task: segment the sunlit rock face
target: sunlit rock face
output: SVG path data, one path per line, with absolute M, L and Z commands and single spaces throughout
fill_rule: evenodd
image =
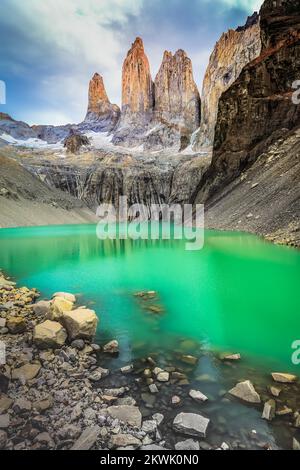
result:
M 227 203 L 232 213 L 238 214 L 240 225 L 246 219 L 251 221 L 258 220 L 261 225 L 275 230 L 293 225 L 299 218 L 299 198 L 297 194 L 300 182 L 300 174 L 297 170 L 299 162 L 297 143 L 299 139 L 300 115 L 300 106 L 293 97 L 295 91 L 293 85 L 300 78 L 300 0 L 266 0 L 260 10 L 262 47 L 261 54 L 244 68 L 236 81 L 220 98 L 216 127 L 212 161 L 211 165 L 200 181 L 195 202 L 205 202 L 207 211 L 213 211 L 215 219 L 222 217 Z M 242 182 L 246 181 L 247 191 L 242 195 L 241 190 Z M 233 200 L 234 190 L 237 197 Z M 241 207 L 246 204 L 241 214 Z M 259 197 L 254 193 L 260 191 Z M 262 201 L 266 206 L 260 207 Z
M 106 92 L 102 76 L 97 73 L 96 72 L 89 84 L 89 97 L 87 114 L 83 124 L 99 131 L 111 131 L 116 125 L 120 116 L 120 110 L 118 106 L 113 104 L 110 102 Z
M 240 74 L 244 66 L 260 55 L 261 45 L 259 18 L 257 12 L 253 16 L 248 18 L 246 25 L 235 30 L 230 30 L 222 35 L 220 39 L 217 43 L 211 56 L 204 80 L 202 94 L 202 116 L 200 129 L 193 137 L 193 146 L 195 150 L 199 150 L 211 147 L 214 139 L 215 126 L 217 118 L 219 100 L 222 94 L 233 84 Z
M 149 61 L 145 52 L 143 42 L 141 38 L 136 39 L 128 53 L 123 65 L 122 74 L 122 109 L 121 118 L 117 129 L 114 135 L 113 142 L 119 144 L 135 145 L 145 130 L 145 126 L 150 122 L 153 116 L 154 100 L 154 85 L 151 77 Z
M 174 124 L 187 133 L 192 133 L 199 127 L 200 121 L 200 97 L 198 89 L 193 76 L 192 62 L 183 50 L 178 50 L 174 55 L 170 52 L 166 51 L 159 71 L 155 80 L 155 120 L 171 125 Z

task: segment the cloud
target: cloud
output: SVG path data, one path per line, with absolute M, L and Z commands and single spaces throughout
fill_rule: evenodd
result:
M 26 119 L 32 123 L 52 123 L 79 122 L 84 116 L 86 108 L 88 83 L 93 73 L 97 71 L 103 75 L 110 100 L 120 104 L 122 63 L 131 43 L 138 34 L 143 37 L 154 77 L 157 72 L 165 49 L 174 51 L 180 48 L 185 49 L 192 58 L 196 80 L 200 88 L 206 65 L 214 44 L 224 30 L 244 23 L 246 16 L 259 7 L 262 1 L 252 0 L 167 0 L 25 0 L 1 0 L 0 35 L 0 79 L 6 82 L 8 99 L 5 111 L 9 112 L 19 119 Z

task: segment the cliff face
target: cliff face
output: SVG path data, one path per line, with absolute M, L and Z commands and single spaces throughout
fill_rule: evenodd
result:
M 120 121 L 113 138 L 113 142 L 117 144 L 121 143 L 125 143 L 129 145 L 135 145 L 138 141 L 140 135 L 151 119 L 153 114 L 154 100 L 154 93 L 153 82 L 151 77 L 149 61 L 145 53 L 143 42 L 141 38 L 137 38 L 128 53 L 123 65 L 122 74 L 122 111 Z
M 219 102 L 219 109 L 216 127 L 212 164 L 200 183 L 197 193 L 196 202 L 206 202 L 208 211 L 214 209 L 216 215 L 218 206 L 221 214 L 224 206 L 230 195 L 230 184 L 241 182 L 241 174 L 246 172 L 266 155 L 270 155 L 269 164 L 274 156 L 270 149 L 271 144 L 282 145 L 290 134 L 300 126 L 300 107 L 292 101 L 293 90 L 292 85 L 300 76 L 300 0 L 272 1 L 266 0 L 260 12 L 261 22 L 262 51 L 260 56 L 245 67 L 237 80 L 222 96 Z M 288 155 L 283 154 L 279 184 L 281 190 L 277 192 L 278 196 L 274 203 L 274 218 L 276 209 L 281 206 L 281 200 L 288 200 L 288 191 L 299 191 L 300 177 L 299 171 L 295 179 L 287 161 Z M 285 208 L 285 214 L 277 217 L 277 224 L 273 229 L 292 223 L 293 218 L 300 215 L 295 206 L 291 205 L 289 209 Z M 263 184 L 273 185 L 278 182 L 271 179 Z M 231 209 L 234 213 L 240 207 L 232 205 Z M 290 175 L 286 180 L 281 177 L 286 172 Z M 292 154 L 292 145 L 288 152 Z M 251 192 L 251 184 L 247 190 Z M 248 216 L 254 217 L 253 213 Z
M 171 52 L 165 52 L 161 66 L 155 80 L 155 109 L 154 107 L 155 119 L 159 122 L 163 122 L 170 125 L 175 124 L 185 132 L 190 134 L 198 128 L 200 124 L 200 95 L 193 77 L 192 63 L 183 50 L 178 50 L 173 56 Z
M 89 98 L 87 114 L 83 124 L 90 125 L 94 126 L 99 131 L 111 131 L 116 125 L 119 119 L 120 115 L 120 110 L 118 106 L 110 103 L 105 88 L 102 76 L 96 73 L 90 82 L 89 87 Z
M 246 25 L 235 30 L 229 30 L 226 34 L 225 32 L 217 43 L 211 56 L 207 70 L 204 78 L 202 94 L 202 119 L 200 129 L 194 137 L 194 146 L 195 150 L 199 150 L 203 148 L 212 146 L 214 138 L 215 126 L 217 118 L 219 100 L 223 92 L 227 90 L 236 80 L 245 66 L 260 54 L 261 46 L 259 16 L 255 14 L 247 19 Z

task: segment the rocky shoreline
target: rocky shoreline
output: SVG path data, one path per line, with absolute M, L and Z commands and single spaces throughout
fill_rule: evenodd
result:
M 113 340 L 103 346 L 92 342 L 98 320 L 94 311 L 76 305 L 75 295 L 61 292 L 56 293 L 50 301 L 40 300 L 37 290 L 19 286 L 0 273 L 0 361 L 4 364 L 0 368 L 0 449 L 13 450 L 37 450 L 41 449 L 60 450 L 114 449 L 165 450 L 171 449 L 186 450 L 242 449 L 246 447 L 233 432 L 225 437 L 203 408 L 211 399 L 199 390 L 191 388 L 185 369 L 169 363 L 163 365 L 151 356 L 117 369 L 113 364 L 119 349 L 118 342 Z M 258 381 L 255 385 L 249 380 L 240 381 L 230 390 L 223 392 L 224 407 L 231 400 L 238 400 L 246 406 L 255 406 L 261 410 L 263 419 L 272 425 L 284 426 L 290 434 L 290 448 L 300 450 L 300 423 L 299 382 L 295 375 L 273 372 L 273 385 L 266 390 Z M 254 428 L 248 436 L 250 449 L 277 449 L 276 445 L 266 442 Z M 234 367 L 241 359 L 240 354 L 225 354 L 217 359 L 225 366 Z M 186 354 L 180 358 L 187 368 L 193 368 L 198 361 L 197 350 L 194 355 Z M 140 302 L 146 302 L 154 296 L 154 291 L 135 294 Z M 282 395 L 290 396 L 289 402 L 281 399 Z M 212 435 L 219 432 L 218 441 Z M 155 402 L 159 396 L 159 407 Z

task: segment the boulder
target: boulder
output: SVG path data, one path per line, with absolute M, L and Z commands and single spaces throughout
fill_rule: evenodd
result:
M 190 390 L 189 395 L 192 399 L 196 401 L 201 403 L 206 401 L 209 399 L 206 396 L 199 391 L 195 390 Z
M 76 302 L 76 298 L 74 294 L 62 292 L 58 292 L 54 294 L 53 295 L 53 299 L 58 298 L 56 297 L 62 298 L 74 304 Z
M 54 349 L 62 347 L 64 345 L 67 338 L 67 334 L 66 331 L 60 323 L 48 320 L 42 323 L 34 328 L 33 340 L 37 347 L 41 349 L 47 349 L 51 348 Z
M 201 437 L 205 438 L 206 436 L 207 428 L 210 422 L 210 420 L 206 418 L 199 414 L 189 413 L 179 413 L 175 418 L 173 422 L 173 426 L 174 430 L 180 433 L 192 436 Z
M 37 363 L 33 364 L 29 363 L 13 370 L 12 373 L 12 379 L 15 380 L 19 380 L 23 383 L 25 383 L 30 380 L 34 379 L 38 374 L 41 368 L 41 363 Z
M 123 405 L 119 405 L 121 406 L 112 406 L 107 408 L 107 412 L 113 419 L 117 419 L 128 425 L 132 427 L 141 428 L 142 420 L 142 416 L 140 411 L 137 407 L 133 406 Z
M 42 300 L 33 305 L 33 311 L 35 315 L 40 316 L 45 316 L 49 314 L 51 306 L 51 302 L 49 301 L 44 301 Z
M 200 446 L 198 442 L 194 440 L 190 439 L 188 439 L 184 441 L 181 441 L 175 444 L 175 450 L 180 451 L 198 451 L 200 450 Z
M 126 447 L 130 446 L 137 447 L 141 446 L 141 441 L 135 437 L 129 434 L 119 434 L 112 436 L 110 440 L 110 444 L 112 448 Z
M 274 400 L 270 400 L 265 403 L 262 415 L 262 418 L 266 420 L 271 421 L 274 419 L 276 412 L 276 404 Z
M 114 340 L 112 341 L 111 341 L 105 345 L 104 344 L 103 351 L 104 353 L 113 354 L 118 354 L 119 352 L 119 346 L 118 341 Z
M 260 403 L 261 401 L 259 394 L 256 391 L 253 385 L 250 381 L 246 381 L 244 382 L 238 383 L 235 387 L 228 392 L 229 394 L 242 400 L 251 403 Z
M 26 322 L 24 318 L 22 317 L 9 317 L 7 320 L 6 326 L 11 334 L 18 334 L 24 332 L 26 329 Z
M 284 383 L 293 383 L 297 381 L 297 376 L 291 374 L 285 373 L 272 373 L 272 377 L 275 382 Z
M 68 300 L 62 297 L 55 297 L 51 302 L 50 312 L 48 313 L 47 318 L 50 320 L 54 321 L 58 321 L 62 320 L 62 319 L 64 312 L 68 312 L 72 310 L 74 304 Z
M 71 311 L 66 311 L 64 312 L 62 321 L 65 326 L 70 340 L 79 339 L 91 339 L 95 335 L 98 323 L 98 318 L 95 311 L 83 308 L 81 308 Z
M 86 428 L 78 439 L 74 444 L 71 450 L 89 450 L 92 448 L 96 441 L 100 433 L 100 427 L 98 426 L 92 426 L 94 427 Z

